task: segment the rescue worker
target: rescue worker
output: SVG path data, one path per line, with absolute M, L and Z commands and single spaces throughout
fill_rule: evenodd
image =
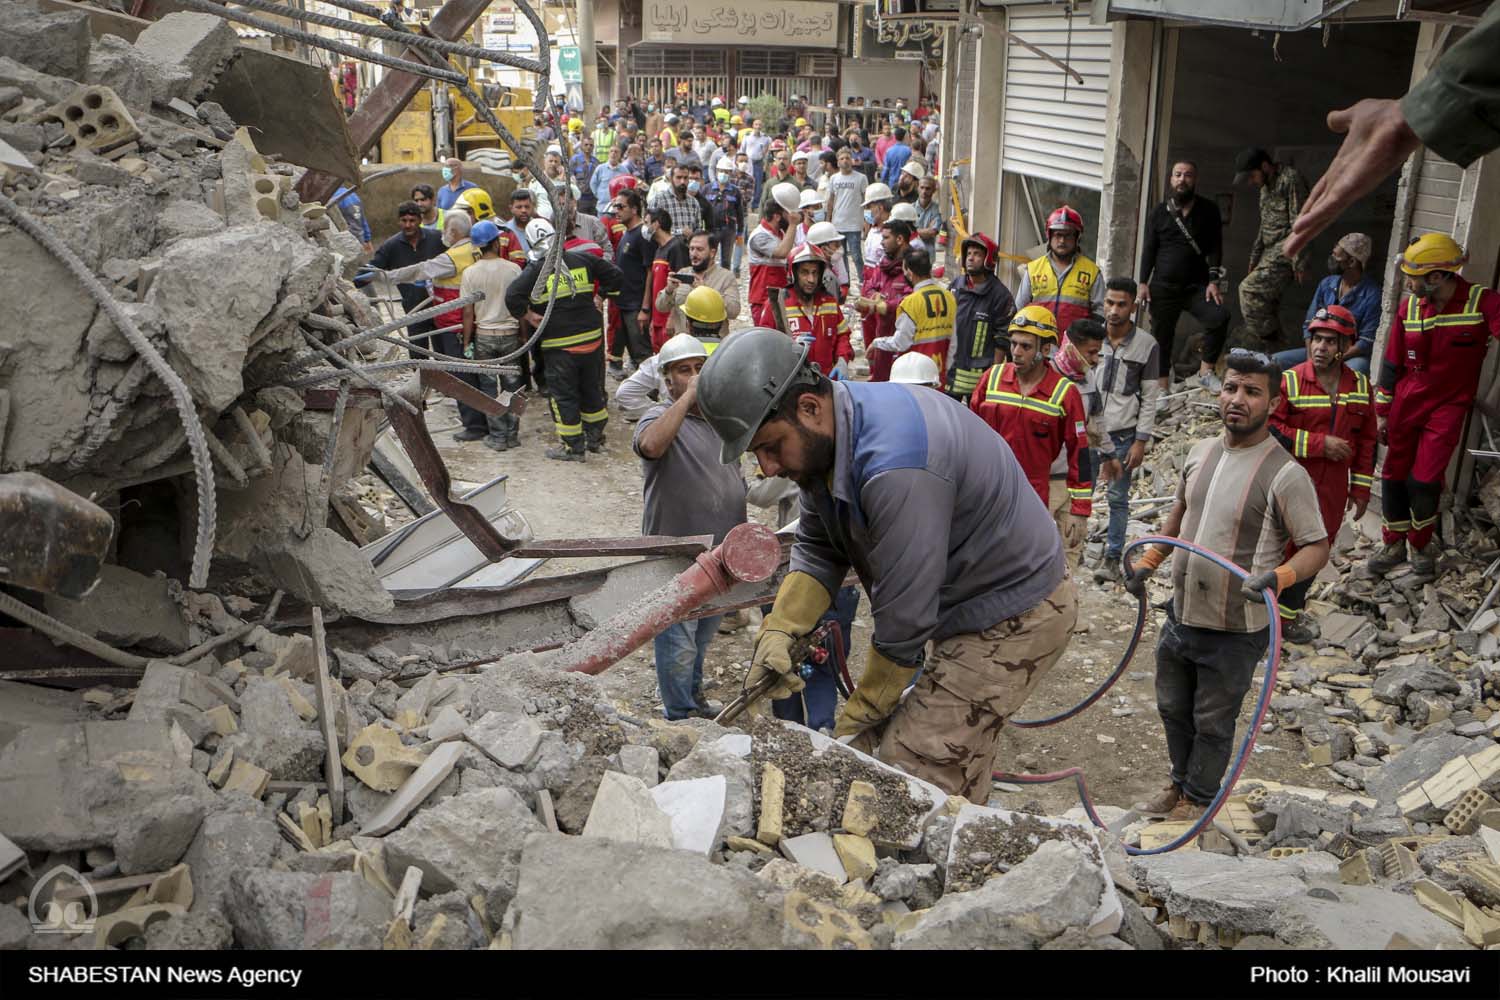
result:
M 1073 382 L 1059 374 L 1047 361 L 1059 342 L 1056 321 L 1044 306 L 1032 305 L 1019 309 L 1009 328 L 1011 361 L 992 367 L 972 395 L 968 406 L 1005 440 L 1028 480 L 1053 519 L 1067 548 L 1075 546 L 1074 536 L 1086 532 L 1091 509 L 1092 484 L 1085 413 L 1081 395 Z M 1066 492 L 1055 496 L 1051 488 L 1051 469 L 1060 449 L 1067 453 Z
M 882 253 L 879 263 L 871 271 L 854 302 L 856 310 L 864 316 L 862 329 L 869 369 L 869 381 L 887 381 L 895 355 L 872 346 L 877 340 L 894 336 L 899 304 L 912 291 L 902 264 L 915 231 L 909 222 L 890 219 L 880 228 Z
M 471 218 L 471 222 L 485 221 L 494 219 L 496 215 L 492 200 L 487 192 L 478 186 L 471 186 L 463 191 L 457 198 L 454 207 L 468 212 Z
M 749 264 L 749 298 L 752 322 L 759 327 L 776 327 L 772 295 L 788 285 L 787 260 L 794 248 L 796 232 L 793 220 L 797 211 L 799 192 L 793 185 L 783 183 L 772 186 L 772 198 L 762 210 L 759 224 L 747 241 L 747 253 Z
M 622 274 L 615 265 L 594 254 L 576 250 L 563 250 L 562 265 L 567 270 L 550 274 L 545 282 L 540 281 L 546 250 L 556 235 L 550 222 L 536 218 L 526 226 L 532 260 L 506 292 L 506 306 L 514 317 L 525 318 L 533 330 L 539 326 L 555 289 L 556 300 L 539 344 L 541 349 L 555 428 L 561 444 L 545 451 L 548 459 L 580 462 L 585 460 L 585 450 L 601 452 L 608 415 L 603 388 L 604 372 L 603 319 L 594 304 L 595 290 L 605 301 L 619 296 Z
M 689 291 L 681 308 L 689 333 L 702 344 L 710 356 L 728 332 L 729 313 L 723 296 L 714 287 L 700 286 Z
M 1377 442 L 1376 418 L 1368 377 L 1344 365 L 1344 355 L 1358 339 L 1358 323 L 1352 312 L 1340 305 L 1328 305 L 1317 312 L 1306 330 L 1308 360 L 1283 371 L 1280 396 L 1270 417 L 1271 431 L 1307 471 L 1314 485 L 1328 540 L 1336 538 L 1347 509 L 1353 508 L 1355 521 L 1364 516 L 1372 488 Z M 1281 635 L 1287 642 L 1308 643 L 1319 635 L 1302 614 L 1311 579 L 1290 586 L 1278 599 L 1282 623 Z
M 969 400 L 986 370 L 1008 359 L 1007 330 L 1017 308 L 1009 288 L 996 275 L 998 245 L 983 232 L 974 232 L 960 243 L 962 270 L 949 286 L 955 301 L 954 337 L 944 388 L 947 393 L 965 403 Z
M 820 372 L 831 375 L 837 367 L 842 375 L 854 358 L 848 323 L 835 297 L 823 287 L 823 280 L 828 268 L 828 262 L 822 251 L 811 245 L 805 244 L 793 252 L 790 263 L 793 285 L 787 290 L 783 302 L 783 312 L 787 325 L 786 333 L 796 342 L 808 346 L 806 361 L 817 365 Z
M 1430 232 L 1410 242 L 1399 260 L 1407 296 L 1400 303 L 1389 331 L 1376 394 L 1379 437 L 1387 447 L 1381 471 L 1383 548 L 1369 560 L 1369 568 L 1381 577 L 1403 561 L 1409 541 L 1412 566 L 1420 578 L 1435 576 L 1437 551 L 1430 546 L 1447 464 L 1458 442 L 1477 389 L 1490 337 L 1500 337 L 1500 294 L 1465 280 L 1459 273 L 1468 256 L 1451 236 Z
M 849 279 L 845 265 L 844 238 L 829 221 L 815 223 L 808 231 L 806 244 L 819 249 L 829 265 L 824 275 L 823 287 L 842 305 L 848 295 Z
M 912 351 L 898 358 L 893 364 L 889 382 L 929 386 L 936 389 L 941 387 L 941 374 L 937 365 L 929 355 Z
M 1047 219 L 1048 252 L 1028 263 L 1015 296 L 1016 306 L 1022 307 L 1034 302 L 1044 306 L 1053 314 L 1057 326 L 1065 330 L 1074 320 L 1102 313 L 1104 280 L 1096 263 L 1081 252 L 1079 245 L 1084 226 L 1083 215 L 1065 204 L 1052 212 Z
M 892 189 L 883 183 L 877 182 L 867 186 L 862 204 L 864 224 L 867 229 L 860 255 L 862 259 L 861 279 L 862 287 L 869 281 L 883 259 L 882 228 L 889 219 L 894 202 Z
M 1005 444 L 973 415 L 918 386 L 829 380 L 806 361 L 807 349 L 777 331 L 757 329 L 735 335 L 710 358 L 698 380 L 698 407 L 724 443 L 721 458 L 732 464 L 748 449 L 766 477 L 785 475 L 800 487 L 800 516 L 787 574 L 757 638 L 747 685 L 779 674 L 771 698 L 787 698 L 805 686 L 790 655 L 795 640 L 815 626 L 852 566 L 869 597 L 875 626 L 863 673 L 834 730 L 884 761 L 974 802 L 987 802 L 1000 729 L 1060 658 L 1077 615 L 1076 595 L 1046 513 Z
M 897 360 L 909 351 L 926 355 L 931 358 L 940 370 L 946 365 L 952 339 L 957 308 L 953 293 L 932 277 L 932 260 L 926 249 L 910 249 L 902 259 L 905 278 L 912 289 L 899 303 L 893 336 L 875 339 L 871 346 L 897 356 Z
M 1092 474 L 1103 461 L 1114 461 L 1112 441 L 1103 431 L 1101 395 L 1095 373 L 1105 338 L 1105 326 L 1099 319 L 1091 317 L 1074 321 L 1064 332 L 1058 347 L 1049 360 L 1050 367 L 1073 384 L 1079 393 L 1084 414 L 1088 446 L 1085 459 Z M 1057 450 L 1050 471 L 1048 506 L 1055 518 L 1064 541 L 1066 559 L 1070 567 L 1079 565 L 1088 529 L 1087 519 L 1074 517 L 1070 501 L 1077 495 L 1068 485 L 1069 459 L 1064 445 Z M 1086 490 L 1091 504 L 1092 490 L 1091 486 Z
M 1242 151 L 1236 158 L 1235 184 L 1248 183 L 1259 191 L 1259 226 L 1250 253 L 1247 273 L 1239 288 L 1240 305 L 1247 333 L 1273 349 L 1281 339 L 1280 304 L 1287 287 L 1294 282 L 1300 283 L 1304 278 L 1309 251 L 1305 248 L 1291 259 L 1282 252 L 1282 242 L 1290 235 L 1293 224 L 1307 195 L 1307 184 L 1291 165 L 1275 163 L 1262 148 L 1252 147 Z

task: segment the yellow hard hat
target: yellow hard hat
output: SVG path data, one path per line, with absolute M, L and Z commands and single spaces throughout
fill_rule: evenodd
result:
M 798 117 L 793 124 L 797 127 L 802 127 L 807 125 L 808 123 L 806 119 L 802 117 Z
M 741 116 L 737 114 L 733 114 L 730 119 L 731 124 L 739 125 L 743 124 L 743 120 Z
M 473 187 L 464 190 L 458 197 L 457 201 L 472 214 L 476 222 L 494 218 L 496 214 L 494 209 L 492 200 L 486 191 L 481 188 Z
M 1009 326 L 1009 332 L 1029 333 L 1041 340 L 1051 339 L 1056 340 L 1058 336 L 1057 324 L 1054 314 L 1044 306 L 1033 304 L 1024 307 L 1017 311 Z
M 1449 235 L 1438 233 L 1427 233 L 1413 240 L 1403 252 L 1399 262 L 1400 270 L 1407 275 L 1418 276 L 1437 271 L 1457 271 L 1467 262 L 1467 255 L 1459 244 Z
M 684 315 L 693 322 L 705 324 L 719 324 L 725 321 L 727 313 L 724 301 L 720 293 L 711 287 L 701 286 L 692 290 L 688 295 L 683 306 Z
M 569 120 L 568 129 L 573 132 L 579 132 L 583 131 L 583 123 L 581 119 L 576 117 Z

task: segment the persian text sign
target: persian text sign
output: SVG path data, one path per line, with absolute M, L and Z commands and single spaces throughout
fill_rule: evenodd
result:
M 838 43 L 839 4 L 801 0 L 744 0 L 721 4 L 696 0 L 645 0 L 643 15 L 643 41 L 659 43 L 818 47 L 836 47 Z

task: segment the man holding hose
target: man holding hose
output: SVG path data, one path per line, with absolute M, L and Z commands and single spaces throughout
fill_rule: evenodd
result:
M 1269 645 L 1269 615 L 1262 597 L 1268 587 L 1275 594 L 1316 575 L 1328 560 L 1329 543 L 1312 480 L 1296 459 L 1271 436 L 1268 421 L 1281 389 L 1281 369 L 1261 352 L 1238 349 L 1230 351 L 1219 402 L 1224 434 L 1195 443 L 1184 464 L 1175 503 L 1160 534 L 1193 542 L 1249 570 L 1251 577 L 1243 583 L 1208 559 L 1179 551 L 1173 563 L 1173 598 L 1159 636 L 1155 691 L 1171 762 L 1171 782 L 1153 798 L 1135 807 L 1146 814 L 1166 814 L 1176 822 L 1199 818 L 1218 793 L 1230 761 L 1236 721 L 1257 665 Z M 1170 550 L 1151 545 L 1136 556 L 1125 589 L 1138 596 Z M 1292 544 L 1297 551 L 1283 563 L 1282 557 Z

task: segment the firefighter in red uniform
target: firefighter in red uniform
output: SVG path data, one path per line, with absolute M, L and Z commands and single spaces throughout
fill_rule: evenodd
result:
M 1377 442 L 1374 405 L 1367 377 L 1343 365 L 1344 355 L 1357 340 L 1357 321 L 1351 312 L 1338 304 L 1319 309 L 1305 331 L 1309 359 L 1283 373 L 1280 397 L 1270 416 L 1271 431 L 1308 472 L 1314 484 L 1330 545 L 1337 534 L 1347 509 L 1352 507 L 1356 521 L 1364 515 L 1370 498 Z M 1284 590 L 1279 598 L 1283 639 L 1304 644 L 1316 638 L 1317 633 L 1301 614 L 1312 582 L 1311 577 Z
M 1009 327 L 1012 361 L 994 366 L 984 375 L 969 401 L 969 406 L 1004 438 L 1042 502 L 1051 510 L 1050 469 L 1060 450 L 1066 450 L 1068 466 L 1067 481 L 1071 517 L 1086 519 L 1091 515 L 1092 478 L 1084 406 L 1077 387 L 1047 363 L 1048 346 L 1055 348 L 1059 337 L 1053 313 L 1041 305 L 1030 305 L 1018 310 Z
M 822 252 L 811 244 L 804 244 L 794 251 L 790 260 L 793 284 L 786 292 L 783 302 L 788 334 L 799 343 L 807 343 L 809 350 L 806 360 L 817 364 L 822 372 L 830 375 L 839 361 L 852 362 L 854 356 L 848 324 L 835 296 L 827 291 L 822 280 L 829 264 Z
M 1465 280 L 1458 274 L 1468 257 L 1451 236 L 1431 232 L 1412 241 L 1399 259 L 1408 296 L 1401 302 L 1389 333 L 1375 398 L 1380 437 L 1388 447 L 1381 470 L 1383 547 L 1367 563 L 1377 575 L 1384 575 L 1404 561 L 1409 540 L 1411 565 L 1419 577 L 1435 577 L 1437 551 L 1430 546 L 1447 464 L 1457 444 L 1476 392 L 1490 337 L 1500 338 L 1500 295 Z
M 788 287 L 787 260 L 795 246 L 796 227 L 792 221 L 796 213 L 800 193 L 794 184 L 778 183 L 772 189 L 771 197 L 763 207 L 759 224 L 746 241 L 749 261 L 749 299 L 752 321 L 756 326 L 776 328 L 773 304 L 774 290 Z

